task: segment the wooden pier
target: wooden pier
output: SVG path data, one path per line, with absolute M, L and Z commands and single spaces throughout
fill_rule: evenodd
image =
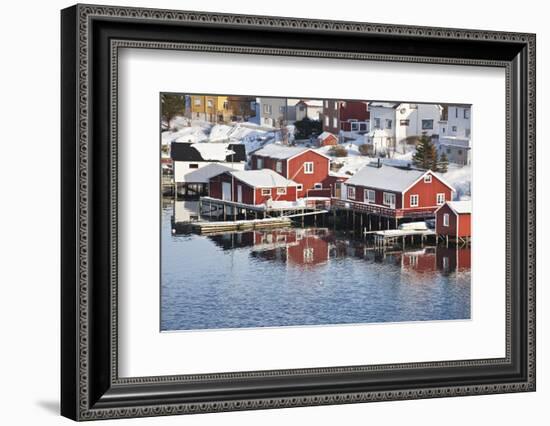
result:
M 261 230 L 291 226 L 291 219 L 286 217 L 282 217 L 278 218 L 270 218 L 251 220 L 223 221 L 203 221 L 191 223 L 190 226 L 192 231 L 202 234 L 220 233 L 227 232 L 251 230 Z
M 373 234 L 375 244 L 379 247 L 384 247 L 401 245 L 404 247 L 408 238 L 412 245 L 415 243 L 415 238 L 423 245 L 428 238 L 436 240 L 436 232 L 432 229 L 394 229 L 390 230 L 384 230 L 369 232 L 365 232 L 365 234 Z

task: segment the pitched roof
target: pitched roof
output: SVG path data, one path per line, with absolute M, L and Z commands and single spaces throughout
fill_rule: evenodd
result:
M 446 203 L 455 213 L 460 214 L 471 214 L 471 201 L 465 201 L 467 200 L 463 201 L 447 201 L 447 203 Z
M 270 169 L 263 169 L 259 170 L 253 170 L 235 171 L 227 172 L 237 179 L 253 187 L 265 187 L 263 188 L 279 187 L 298 186 L 294 181 L 285 178 L 281 175 Z
M 403 192 L 427 172 L 424 171 L 411 169 L 406 169 L 383 165 L 380 166 L 368 164 L 362 168 L 352 177 L 346 182 L 347 184 L 364 186 L 374 188 L 398 192 Z
M 331 136 L 335 138 L 337 137 L 333 134 L 329 132 L 325 131 L 323 131 L 318 137 L 319 140 L 325 140 L 327 138 Z
M 209 143 L 205 142 L 199 143 L 190 143 L 172 142 L 171 147 L 171 158 L 175 161 L 194 161 L 198 162 L 205 161 L 215 161 L 236 162 L 247 161 L 246 155 L 245 145 L 241 144 Z
M 278 159 L 287 159 L 292 157 L 306 151 L 310 148 L 304 147 L 291 147 L 283 145 L 277 144 L 270 144 L 253 153 L 256 155 L 263 156 Z
M 222 173 L 235 170 L 221 163 L 212 163 L 191 172 L 190 172 L 185 175 L 185 181 L 188 183 L 208 183 L 210 178 L 218 175 Z

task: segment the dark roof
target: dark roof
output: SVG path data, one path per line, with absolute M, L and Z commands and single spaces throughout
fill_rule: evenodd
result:
M 212 160 L 205 160 L 201 155 L 199 151 L 194 148 L 192 143 L 184 142 L 172 142 L 170 153 L 172 160 L 177 161 L 194 161 L 199 162 L 210 161 Z M 244 144 L 228 144 L 227 148 L 236 153 L 226 156 L 226 162 L 246 162 L 247 160 L 245 146 Z

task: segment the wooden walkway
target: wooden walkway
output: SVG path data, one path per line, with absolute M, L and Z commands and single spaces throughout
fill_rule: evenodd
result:
M 248 220 L 226 221 L 205 221 L 195 222 L 190 225 L 192 230 L 198 233 L 203 234 L 219 233 L 236 231 L 253 230 L 258 230 L 276 228 L 291 226 L 291 219 L 284 217 L 279 218 L 271 218 Z
M 426 241 L 427 238 L 436 237 L 436 232 L 432 229 L 418 230 L 410 229 L 412 230 L 402 229 L 395 229 L 391 230 L 384 230 L 368 232 L 364 234 L 372 234 L 374 237 L 375 244 L 379 246 L 391 246 L 401 244 L 404 246 L 408 237 L 413 244 L 416 237 L 419 237 L 422 244 Z

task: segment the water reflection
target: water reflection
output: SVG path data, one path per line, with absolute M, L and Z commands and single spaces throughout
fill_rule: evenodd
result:
M 193 205 L 176 203 L 164 205 L 162 223 L 161 330 L 169 330 L 334 324 L 461 319 L 470 319 L 470 248 L 415 246 L 383 250 L 377 249 L 371 241 L 322 227 L 275 229 L 203 236 L 180 232 L 177 219 L 193 217 Z

